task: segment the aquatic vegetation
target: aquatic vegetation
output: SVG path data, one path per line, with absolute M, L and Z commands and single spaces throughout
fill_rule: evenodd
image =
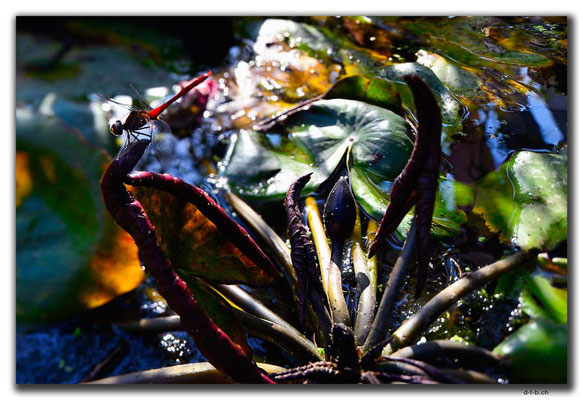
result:
M 89 79 L 93 69 L 71 69 L 66 56 L 84 54 L 75 43 L 53 51 L 49 64 L 21 58 L 23 90 L 17 96 L 24 104 L 67 74 L 74 97 L 48 93 L 35 112 L 17 107 L 17 315 L 21 329 L 74 316 L 94 316 L 115 335 L 158 338 L 170 362 L 127 366 L 128 359 L 139 358 L 130 339 L 113 340 L 102 360 L 68 381 L 99 383 L 225 382 L 264 383 L 565 383 L 567 378 L 567 249 L 566 20 L 558 18 L 424 17 L 305 17 L 292 19 L 243 18 L 232 25 L 236 32 L 225 66 L 209 72 L 201 85 L 177 102 L 161 115 L 175 144 L 170 161 L 156 159 L 152 138 L 130 133 L 121 148 L 107 130 L 127 127 L 136 132 L 143 127 L 122 122 L 123 111 L 82 90 L 80 82 Z M 157 68 L 168 65 L 163 53 L 143 39 L 132 48 L 132 28 L 129 34 L 109 35 L 98 46 L 118 45 L 151 60 L 152 86 L 158 85 Z M 103 32 L 103 25 L 75 21 L 66 27 L 91 44 L 93 32 Z M 154 87 L 144 95 L 155 109 L 172 97 L 172 90 Z M 71 375 L 70 359 L 60 359 L 59 369 Z M 34 36 L 28 34 L 19 46 L 35 46 Z M 187 85 L 185 75 L 172 75 L 172 81 Z M 115 94 L 124 94 L 115 82 L 109 89 Z M 89 335 L 77 327 L 70 335 Z M 196 76 L 208 66 L 189 70 Z M 131 103 L 132 99 L 114 98 L 119 103 Z M 169 70 L 186 71 L 179 63 Z M 139 312 L 126 309 L 136 303 Z

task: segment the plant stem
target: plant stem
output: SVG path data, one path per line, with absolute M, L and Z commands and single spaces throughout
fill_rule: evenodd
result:
M 279 325 L 285 329 L 301 335 L 295 328 L 245 291 L 236 285 L 230 285 L 218 284 L 213 286 L 219 293 L 246 312 Z
M 171 316 L 150 318 L 146 318 L 133 321 L 116 323 L 117 326 L 127 332 L 134 333 L 142 333 L 153 332 L 158 333 L 184 330 L 184 326 L 182 324 L 178 315 L 173 315 Z
M 255 315 L 242 307 L 244 311 L 232 307 L 232 309 L 246 330 L 253 335 L 260 337 L 277 345 L 286 351 L 300 363 L 305 363 L 323 360 L 316 346 L 303 335 L 290 325 L 276 316 L 279 320 L 285 323 L 282 325 L 270 319 Z M 184 329 L 179 316 L 160 317 L 145 319 L 117 324 L 117 326 L 127 332 L 139 333 L 156 332 L 183 331 Z M 260 313 L 266 316 L 270 316 L 269 313 Z M 224 294 L 221 287 L 220 292 Z
M 321 361 L 323 358 L 318 351 L 316 346 L 304 336 L 295 330 L 291 331 L 277 324 L 267 320 L 237 309 L 232 309 L 235 313 L 249 333 L 262 338 L 277 345 L 287 352 L 300 364 L 305 364 L 311 362 Z
M 456 369 L 442 368 L 441 371 L 447 375 L 452 377 L 465 383 L 474 384 L 494 384 L 498 383 L 496 380 L 485 374 L 472 370 Z
M 227 298 L 246 312 L 267 322 L 273 325 L 277 325 L 277 330 L 283 330 L 286 337 L 289 337 L 289 341 L 293 341 L 306 348 L 311 357 L 315 357 L 320 361 L 322 358 L 315 345 L 291 325 L 242 289 L 235 285 L 217 285 L 218 291 Z M 306 361 L 315 361 L 312 358 Z M 257 336 L 265 337 L 260 335 Z
M 340 266 L 342 265 L 343 245 L 344 245 L 343 241 L 333 241 L 332 244 L 331 258 L 328 270 L 328 289 L 327 294 L 332 313 L 332 318 L 334 323 L 340 323 L 351 327 L 351 322 L 342 288 L 341 273 Z
M 95 365 L 81 382 L 86 382 L 98 379 L 108 375 L 116 369 L 119 365 L 130 353 L 130 347 L 128 343 L 125 339 L 122 339 L 106 357 L 96 365 Z
M 352 248 L 352 257 L 359 298 L 357 309 L 355 325 L 355 334 L 356 344 L 359 346 L 363 345 L 368 335 L 373 323 L 376 303 L 377 265 L 377 257 L 376 255 L 369 259 L 365 255 L 362 243 L 361 223 L 358 210 L 355 226 L 351 238 L 353 243 Z M 368 231 L 376 232 L 376 224 L 372 220 L 368 225 Z
M 382 355 L 389 355 L 401 348 L 412 344 L 421 333 L 425 329 L 438 318 L 440 314 L 446 310 L 460 299 L 472 291 L 482 286 L 486 283 L 522 266 L 524 263 L 534 258 L 534 254 L 520 249 L 519 251 L 506 258 L 467 274 L 458 281 L 447 287 L 436 295 L 411 318 L 404 322 L 392 335 L 390 342 L 383 350 Z
M 200 363 L 186 364 L 130 373 L 113 377 L 111 377 L 84 383 L 87 384 L 175 384 L 182 383 L 189 384 L 200 383 L 204 384 L 215 383 L 235 383 L 228 376 L 216 369 L 209 362 L 202 362 Z M 259 367 L 269 374 L 279 372 L 284 370 L 284 368 L 270 364 L 258 363 Z
M 330 247 L 327 239 L 322 221 L 315 198 L 310 196 L 306 198 L 305 207 L 309 227 L 312 234 L 312 239 L 315 245 L 318 258 L 324 291 L 327 292 L 328 284 L 328 271 L 327 267 L 330 263 L 331 255 Z
M 382 372 L 389 373 L 407 375 L 414 375 L 429 376 L 427 372 L 417 366 L 412 365 L 404 362 L 386 359 L 384 359 L 374 365 L 376 369 Z
M 362 351 L 366 352 L 376 345 L 384 340 L 391 321 L 391 318 L 398 295 L 403 286 L 406 274 L 407 268 L 413 258 L 415 243 L 415 224 L 412 224 L 400 255 L 392 270 L 386 287 L 384 291 L 371 329 Z
M 455 378 L 448 375 L 442 371 L 442 370 L 422 361 L 415 360 L 411 359 L 391 357 L 387 357 L 390 361 L 403 362 L 420 368 L 429 375 L 429 377 L 434 379 L 442 383 L 463 383 Z
M 282 112 L 278 112 L 275 116 L 269 117 L 261 121 L 253 126 L 253 130 L 264 131 L 271 128 L 279 120 L 284 118 L 289 115 L 301 110 L 305 108 L 311 104 L 323 98 L 327 93 L 327 92 L 306 100 L 305 100 L 286 110 Z
M 438 357 L 445 357 L 454 358 L 462 361 L 466 361 L 474 365 L 482 366 L 486 365 L 491 366 L 500 366 L 502 361 L 501 359 L 486 349 L 448 340 L 435 340 L 427 342 L 402 348 L 391 354 L 391 357 L 406 358 L 420 360 L 425 360 Z
M 317 272 L 318 268 L 316 264 L 316 251 L 312 240 L 309 238 L 300 207 L 300 193 L 310 179 L 311 173 L 300 177 L 291 184 L 285 198 L 285 205 L 287 217 L 287 228 L 291 249 L 291 253 L 292 263 L 298 279 L 298 291 L 297 295 L 299 299 L 300 323 L 302 327 L 305 327 L 305 314 L 306 308 L 310 302 L 311 298 L 315 296 L 319 297 L 318 303 L 327 304 L 326 295 L 320 277 Z
M 226 198 L 238 214 L 261 238 L 270 248 L 278 262 L 285 270 L 289 277 L 294 288 L 298 286 L 298 280 L 292 262 L 290 250 L 285 243 L 257 213 L 239 197 L 232 193 L 225 193 Z M 327 309 L 315 291 L 310 291 L 309 294 L 311 303 L 310 312 L 310 316 L 316 328 L 318 342 L 323 344 L 329 342 L 329 335 L 331 328 L 331 319 Z
M 286 244 L 268 224 L 244 201 L 233 193 L 226 192 L 225 196 L 233 208 L 237 213 L 261 238 L 269 247 L 280 265 L 283 267 L 290 278 L 294 287 L 297 286 L 297 278 L 292 263 L 290 251 Z
M 155 229 L 140 203 L 128 191 L 124 185 L 124 180 L 142 156 L 149 142 L 145 140 L 141 140 L 124 147 L 110 163 L 101 180 L 101 189 L 106 208 L 116 222 L 131 235 L 139 249 L 144 264 L 155 279 L 158 291 L 165 299 L 170 307 L 179 315 L 186 330 L 193 338 L 200 351 L 213 365 L 239 382 L 256 383 L 274 383 L 271 379 L 261 372 L 255 364 L 231 338 L 215 324 L 202 308 L 185 283 L 175 272 L 158 243 Z

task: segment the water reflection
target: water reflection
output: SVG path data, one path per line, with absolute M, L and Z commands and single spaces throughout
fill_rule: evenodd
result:
M 509 153 L 509 149 L 505 144 L 503 140 L 499 140 L 501 136 L 500 131 L 501 124 L 498 118 L 498 114 L 493 105 L 490 105 L 487 114 L 482 110 L 478 110 L 478 114 L 480 117 L 480 122 L 484 124 L 485 135 L 485 139 L 491 153 L 494 163 L 495 168 L 499 167 L 506 159 Z
M 550 145 L 555 146 L 564 141 L 565 137 L 562 131 L 557 125 L 556 121 L 545 100 L 540 95 L 532 91 L 527 93 L 527 95 L 529 110 L 533 118 L 539 127 L 540 134 L 544 142 Z

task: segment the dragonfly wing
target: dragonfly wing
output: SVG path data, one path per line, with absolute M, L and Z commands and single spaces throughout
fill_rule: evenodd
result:
M 137 97 L 141 107 L 142 107 L 142 109 L 147 111 L 151 111 L 152 109 L 149 104 L 145 101 L 139 93 L 137 89 L 130 83 L 127 83 L 134 92 Z
M 161 120 L 154 120 L 150 122 L 150 130 L 152 143 L 151 144 L 154 155 L 165 171 L 169 170 L 171 161 L 173 157 L 177 140 L 175 136 L 173 135 L 169 126 L 167 123 Z
M 123 102 L 117 101 L 111 98 L 108 98 L 100 94 L 97 94 L 98 97 L 100 97 L 102 101 L 107 103 L 108 102 L 114 104 L 123 108 L 130 111 L 134 111 L 138 110 L 130 103 L 127 102 L 131 102 L 131 97 L 127 96 L 116 96 L 125 101 Z

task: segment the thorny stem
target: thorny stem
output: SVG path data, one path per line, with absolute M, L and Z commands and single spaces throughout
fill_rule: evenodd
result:
M 254 362 L 246 356 L 241 347 L 234 343 L 208 316 L 196 300 L 185 283 L 175 272 L 159 245 L 154 227 L 149 220 L 142 206 L 128 191 L 123 184 L 125 177 L 135 167 L 150 141 L 140 140 L 122 149 L 109 165 L 101 180 L 101 188 L 106 208 L 118 224 L 131 235 L 139 249 L 144 264 L 155 279 L 158 291 L 166 300 L 169 306 L 179 315 L 186 330 L 193 338 L 201 353 L 216 367 L 239 382 L 256 383 L 272 383 L 274 382 L 258 369 Z
M 416 238 L 415 232 L 416 228 L 413 223 L 409 231 L 401 253 L 391 272 L 388 283 L 384 291 L 371 329 L 362 351 L 365 352 L 384 340 L 391 321 L 391 318 L 397 298 L 403 286 L 408 266 L 410 264 L 413 257 Z
M 357 212 L 357 217 L 354 229 L 351 238 L 353 243 L 352 248 L 352 257 L 359 298 L 354 331 L 355 333 L 356 344 L 360 346 L 364 344 L 373 323 L 376 303 L 377 267 L 377 257 L 376 255 L 369 259 L 365 256 L 362 241 L 361 223 L 358 209 Z M 369 223 L 369 230 L 374 228 L 376 223 Z
M 312 234 L 312 239 L 315 245 L 318 258 L 324 291 L 327 292 L 328 282 L 328 271 L 327 267 L 330 263 L 331 253 L 329 244 L 327 239 L 322 221 L 315 198 L 310 196 L 306 198 L 305 206 L 309 228 Z
M 184 384 L 192 384 L 199 383 L 203 384 L 218 383 L 234 383 L 233 380 L 207 362 L 200 362 L 202 363 L 185 364 L 143 371 L 135 372 L 88 382 L 85 384 Z M 270 364 L 258 363 L 258 366 L 264 370 L 269 374 L 276 373 L 284 370 L 284 368 Z
M 326 361 L 322 361 L 289 369 L 270 375 L 276 382 L 313 381 L 321 383 L 338 383 L 343 381 L 342 371 L 339 370 L 334 363 Z
M 297 295 L 299 302 L 299 315 L 301 327 L 305 327 L 305 311 L 308 304 L 308 295 L 309 291 L 319 289 L 311 278 L 315 273 L 316 268 L 315 251 L 313 244 L 308 237 L 306 228 L 303 222 L 302 214 L 300 209 L 299 198 L 302 190 L 310 179 L 311 174 L 307 174 L 298 178 L 291 184 L 285 197 L 284 208 L 285 206 L 287 221 L 287 230 L 290 242 L 292 263 L 298 279 L 297 291 Z
M 489 281 L 497 278 L 504 274 L 520 267 L 535 256 L 531 253 L 520 249 L 519 251 L 506 258 L 484 267 L 476 271 L 469 273 L 459 280 L 438 293 L 411 318 L 407 320 L 392 334 L 390 342 L 383 350 L 382 355 L 388 355 L 405 346 L 412 344 L 422 331 L 428 327 L 437 317 L 460 299 L 472 291 L 482 286 Z

